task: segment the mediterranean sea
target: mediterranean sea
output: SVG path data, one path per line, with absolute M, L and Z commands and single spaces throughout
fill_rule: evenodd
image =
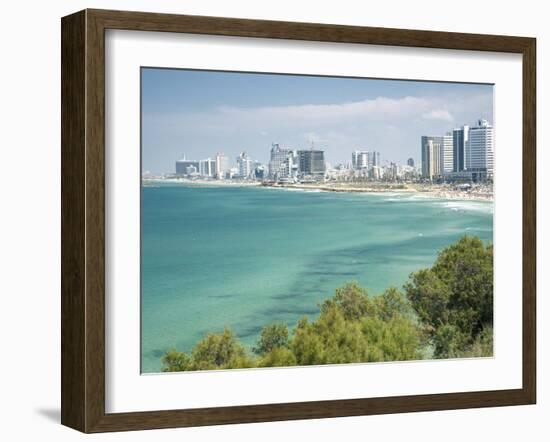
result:
M 250 347 L 254 345 L 263 326 L 273 322 L 286 322 L 291 329 L 301 316 L 316 317 L 320 301 L 334 294 L 334 289 L 349 281 L 356 281 L 374 296 L 390 286 L 401 288 L 411 272 L 432 265 L 439 251 L 466 234 L 475 235 L 487 242 L 493 239 L 493 202 L 432 199 L 413 194 L 383 193 L 375 194 L 323 192 L 252 187 L 202 186 L 164 183 L 154 187 L 141 187 L 141 363 L 143 373 L 160 372 L 162 354 L 172 347 L 187 351 L 207 333 L 220 331 L 229 326 L 242 342 Z

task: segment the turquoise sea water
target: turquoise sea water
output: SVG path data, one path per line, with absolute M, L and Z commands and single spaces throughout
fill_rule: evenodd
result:
M 375 295 L 391 285 L 401 287 L 411 272 L 432 264 L 439 250 L 466 234 L 477 235 L 487 242 L 493 239 L 493 204 L 488 202 L 450 201 L 399 194 L 362 194 L 318 192 L 263 188 L 225 187 L 195 187 L 178 184 L 164 184 L 157 187 L 143 187 L 141 207 L 141 265 L 142 373 L 160 372 L 160 356 L 171 347 L 188 351 L 205 333 L 223 330 L 224 326 L 230 326 L 245 344 L 253 346 L 263 325 L 281 320 L 292 326 L 303 315 L 315 316 L 318 311 L 317 303 L 332 295 L 335 288 L 348 281 L 357 281 Z

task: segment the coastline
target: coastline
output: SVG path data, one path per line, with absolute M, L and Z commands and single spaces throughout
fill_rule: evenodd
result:
M 180 178 L 169 178 L 165 179 L 142 179 L 143 187 L 153 187 L 157 184 L 164 183 L 179 184 L 196 187 L 258 187 L 274 189 L 315 191 L 343 193 L 388 194 L 414 195 L 420 197 L 449 200 L 493 202 L 493 192 L 480 190 L 461 190 L 444 185 L 408 184 L 397 185 L 388 184 L 363 186 L 355 184 L 329 183 L 299 184 L 290 184 L 264 183 L 257 181 L 248 182 L 244 181 L 209 180 L 191 180 Z
M 436 187 L 430 188 L 425 187 L 420 189 L 408 187 L 401 188 L 391 187 L 381 187 L 377 186 L 371 187 L 335 186 L 317 184 L 313 185 L 301 184 L 288 184 L 278 185 L 270 185 L 265 187 L 288 189 L 315 190 L 328 192 L 345 193 L 387 194 L 395 194 L 412 195 L 429 198 L 453 200 L 478 201 L 493 202 L 493 194 L 482 192 L 469 192 L 453 189 Z
M 142 185 L 149 187 L 162 183 L 175 184 L 182 184 L 195 187 L 258 187 L 262 186 L 262 182 L 250 181 L 238 181 L 216 180 L 191 180 L 183 178 L 142 178 Z

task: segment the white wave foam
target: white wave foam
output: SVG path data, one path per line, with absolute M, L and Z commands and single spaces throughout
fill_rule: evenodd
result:
M 316 193 L 327 193 L 328 191 L 321 189 L 310 189 L 300 188 L 280 187 L 271 187 L 269 188 L 282 190 L 290 192 L 295 192 Z
M 493 204 L 488 202 L 470 201 L 445 201 L 438 204 L 443 207 L 456 212 L 459 211 L 474 211 L 479 212 L 488 213 L 492 214 L 494 210 Z

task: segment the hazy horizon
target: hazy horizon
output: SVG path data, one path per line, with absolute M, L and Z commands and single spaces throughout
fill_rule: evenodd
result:
M 174 162 L 185 154 L 187 159 L 197 160 L 214 156 L 218 152 L 223 152 L 229 157 L 231 166 L 240 152 L 245 151 L 255 160 L 267 163 L 272 142 L 295 149 L 308 149 L 313 141 L 316 148 L 325 149 L 325 159 L 333 164 L 350 162 L 352 150 L 375 150 L 381 152 L 382 163 L 391 161 L 404 164 L 410 156 L 418 163 L 420 158 L 420 136 L 425 135 L 442 135 L 463 124 L 473 124 L 481 117 L 493 122 L 493 85 L 475 84 L 294 75 L 187 70 L 181 69 L 142 68 L 142 168 L 155 173 L 174 172 Z

